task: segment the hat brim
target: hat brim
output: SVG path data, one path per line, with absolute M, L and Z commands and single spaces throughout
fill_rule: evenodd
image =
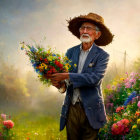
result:
M 112 42 L 113 38 L 114 35 L 113 35 L 107 27 L 103 24 L 95 20 L 93 20 L 83 17 L 85 18 L 77 17 L 73 19 L 67 22 L 69 22 L 68 28 L 70 32 L 71 31 L 73 35 L 74 35 L 79 38 L 80 38 L 80 34 L 79 29 L 81 26 L 83 22 L 88 22 L 92 23 L 97 26 L 100 30 L 101 31 L 101 35 L 96 41 L 95 39 L 95 44 L 99 45 L 100 46 L 105 46 Z

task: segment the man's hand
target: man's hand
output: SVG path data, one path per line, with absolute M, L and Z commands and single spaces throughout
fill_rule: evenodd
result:
M 69 73 L 57 73 L 53 74 L 49 75 L 48 74 L 47 79 L 50 79 L 53 86 L 55 86 L 57 89 L 64 88 L 66 89 L 66 86 L 64 80 L 69 78 Z
M 52 81 L 51 79 L 51 81 L 52 85 L 56 87 L 58 89 L 60 89 L 62 85 L 61 82 Z
M 54 73 L 56 74 L 52 74 L 50 77 L 51 81 L 54 83 L 58 83 L 66 79 L 69 79 L 69 73 Z

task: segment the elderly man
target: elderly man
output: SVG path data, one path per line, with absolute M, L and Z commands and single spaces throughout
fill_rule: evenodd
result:
M 108 64 L 109 56 L 107 52 L 97 46 L 97 45 L 102 46 L 108 45 L 111 41 L 112 43 L 113 36 L 109 29 L 105 26 L 104 21 L 102 17 L 98 15 L 93 13 L 89 13 L 88 15 L 81 15 L 70 20 L 67 22 L 69 23 L 68 28 L 72 33 L 74 35 L 80 39 L 82 43 L 69 49 L 65 55 L 72 61 L 72 67 L 75 63 L 78 67 L 73 67 L 73 69 L 67 73 L 57 73 L 52 75 L 50 79 L 51 79 L 54 86 L 61 90 L 61 92 L 65 92 L 66 88 L 66 95 L 64 103 L 62 107 L 62 110 L 60 122 L 60 130 L 63 130 L 66 124 L 67 136 L 67 140 L 96 140 L 99 129 L 105 125 L 106 121 L 106 114 L 104 106 L 102 93 L 101 90 L 101 84 Z

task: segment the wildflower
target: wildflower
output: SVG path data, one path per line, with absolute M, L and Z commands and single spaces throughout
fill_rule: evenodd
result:
M 4 120 L 6 120 L 6 114 L 1 114 L 1 118 Z
M 64 57 L 64 58 L 66 61 L 69 60 L 67 56 Z
M 24 46 L 22 46 L 21 49 L 22 51 L 24 48 Z
M 122 122 L 125 126 L 128 126 L 129 124 L 129 120 L 127 119 L 123 119 Z
M 36 47 L 35 49 L 33 45 L 30 49 L 32 53 L 36 53 L 37 49 L 36 51 Z
M 130 78 L 134 78 L 135 77 L 135 73 L 133 72 L 132 73 L 131 71 Z
M 74 64 L 74 67 L 77 67 L 77 64 Z
M 118 122 L 113 124 L 111 128 L 111 131 L 113 135 L 125 135 L 128 131 L 129 133 L 129 120 L 125 119 L 119 121 Z
M 112 87 L 112 90 L 115 90 L 116 86 L 114 84 Z
M 135 96 L 136 98 L 136 91 L 134 91 L 134 93 L 133 91 L 129 97 L 128 97 L 124 103 L 124 106 L 128 106 L 127 105 Z
M 116 110 L 117 113 L 120 112 L 124 110 L 124 107 L 118 107 Z
M 49 56 L 48 59 L 48 61 L 52 61 L 53 60 L 53 56 Z
M 137 105 L 140 110 L 140 102 L 139 100 Z
M 127 83 L 129 80 L 129 78 L 126 78 L 124 81 L 124 83 Z
M 137 122 L 138 125 L 140 125 L 140 119 L 138 119 Z
M 124 73 L 127 75 L 128 75 L 128 72 Z
M 109 85 L 107 85 L 107 89 L 111 89 L 111 86 Z
M 128 116 L 128 113 L 125 113 L 122 115 L 127 116 Z
M 125 88 L 131 88 L 131 86 L 132 86 L 130 82 L 126 82 L 128 83 L 125 83 Z
M 9 120 L 5 120 L 7 121 L 3 121 L 3 125 L 7 128 L 9 129 L 13 128 L 14 124 L 13 121 Z
M 137 128 L 137 125 L 133 125 L 132 128 L 132 130 Z
M 114 122 L 115 121 L 118 119 L 114 118 Z
M 112 103 L 107 103 L 106 107 L 107 105 L 108 109 L 109 107 L 113 107 L 114 104 Z
M 124 78 L 120 78 L 121 81 L 124 81 Z
M 135 84 L 136 83 L 136 79 L 131 79 L 128 81 L 132 84 Z

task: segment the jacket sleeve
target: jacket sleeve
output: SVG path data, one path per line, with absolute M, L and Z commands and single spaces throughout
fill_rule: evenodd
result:
M 85 86 L 89 86 L 89 87 L 98 85 L 104 76 L 105 72 L 106 71 L 109 59 L 109 54 L 105 53 L 102 53 L 101 56 L 100 55 L 97 61 L 95 67 L 94 65 L 94 70 L 91 71 L 93 72 L 83 73 L 69 73 L 70 81 L 73 85 L 73 88 L 77 88 Z

